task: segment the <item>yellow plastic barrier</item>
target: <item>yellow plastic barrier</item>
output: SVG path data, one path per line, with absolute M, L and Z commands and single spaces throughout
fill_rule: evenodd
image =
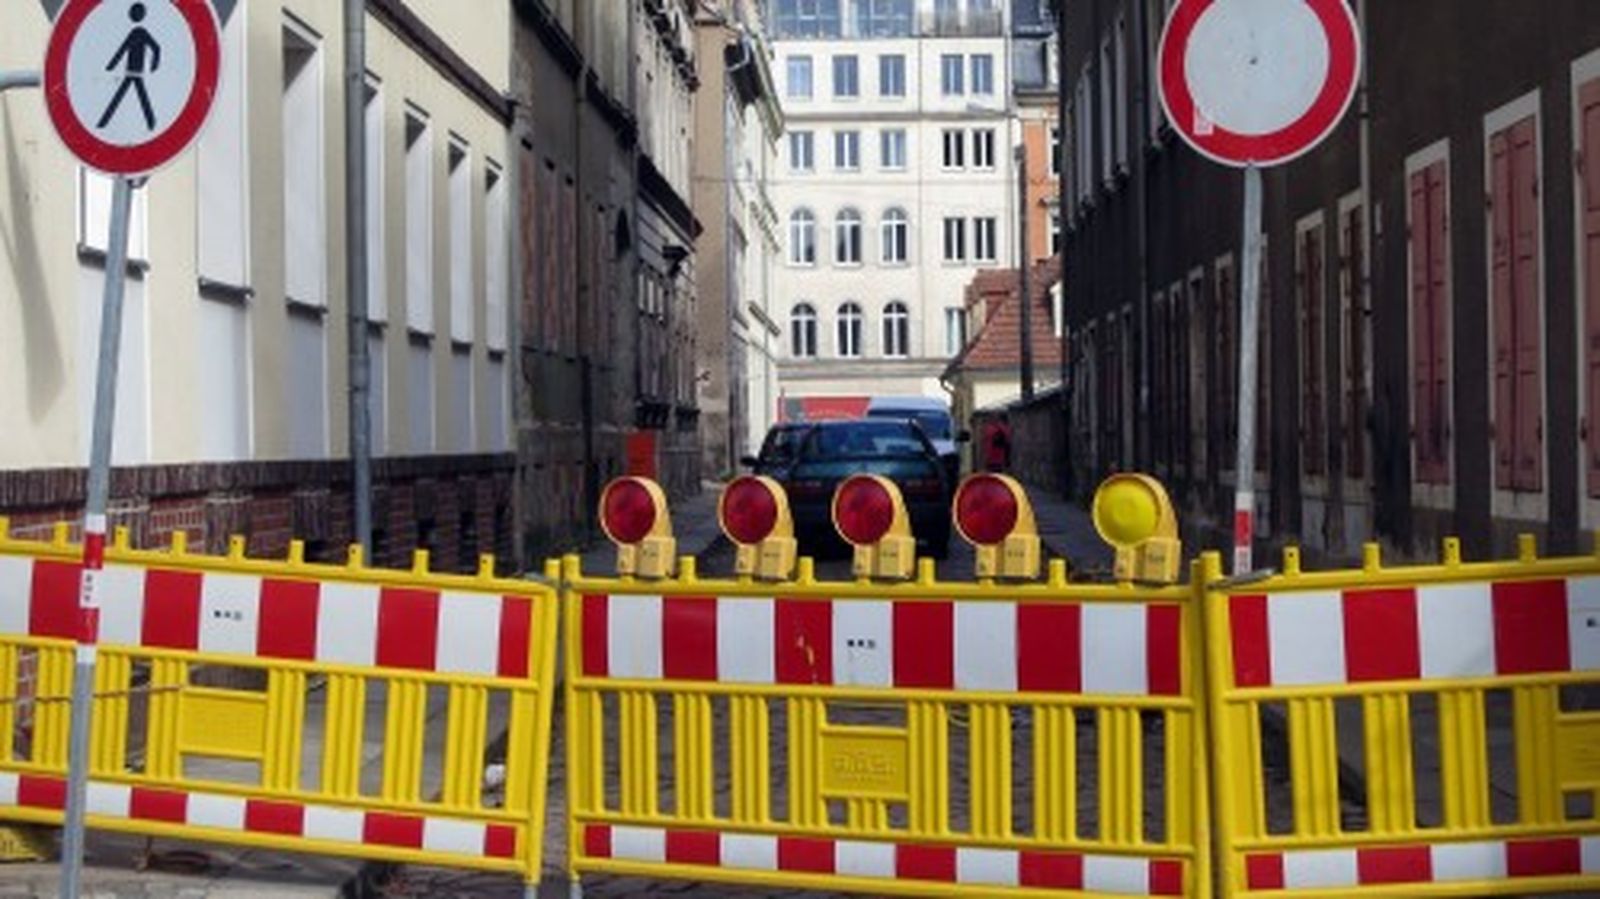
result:
M 698 580 L 692 559 L 681 560 L 677 578 L 656 581 L 586 577 L 571 557 L 563 565 L 567 660 L 569 865 L 574 880 L 597 873 L 907 895 L 1028 896 L 1209 896 L 1211 883 L 1196 592 L 1190 587 L 1070 586 L 1058 561 L 1043 584 L 936 583 L 926 562 L 914 582 L 818 584 L 806 559 L 795 583 Z
M 287 563 L 247 560 L 237 537 L 227 558 L 188 555 L 180 534 L 168 552 L 132 551 L 119 533 L 102 577 L 101 650 L 95 686 L 87 819 L 93 828 L 366 858 L 509 872 L 535 883 L 540 871 L 558 612 L 555 591 L 527 581 L 497 580 L 486 556 L 476 577 L 432 576 L 422 553 L 409 573 L 364 568 L 356 551 L 346 567 L 306 564 L 295 546 Z M 79 552 L 60 528 L 52 544 L 10 540 L 0 519 L 0 820 L 58 824 L 64 807 Z M 505 733 L 504 779 L 485 777 L 487 741 Z M 37 689 L 24 693 L 19 672 L 37 670 Z M 374 745 L 381 747 L 381 770 L 367 769 Z M 19 715 L 30 712 L 31 725 L 17 741 Z
M 1531 539 L 1524 538 L 1518 562 L 1465 565 L 1457 542 L 1447 542 L 1440 566 L 1385 568 L 1371 546 L 1362 571 L 1301 573 L 1296 553 L 1286 553 L 1283 576 L 1211 592 L 1206 605 L 1220 867 L 1226 897 L 1476 896 L 1600 890 L 1600 701 L 1600 557 L 1537 561 Z M 1222 576 L 1217 556 L 1202 560 L 1203 580 L 1212 584 Z

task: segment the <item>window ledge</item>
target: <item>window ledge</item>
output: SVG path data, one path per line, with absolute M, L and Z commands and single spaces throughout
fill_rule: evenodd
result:
M 414 343 L 431 344 L 435 336 L 431 330 L 426 330 L 407 325 L 407 332 L 409 339 Z
M 107 261 L 107 255 L 106 250 L 79 242 L 77 249 L 77 254 L 80 261 L 96 265 L 104 268 Z M 150 267 L 148 259 L 129 257 L 126 266 L 126 276 L 143 279 Z
M 319 318 L 326 318 L 328 311 L 326 305 L 311 301 L 302 300 L 286 294 L 285 299 L 290 311 Z
M 251 286 L 230 283 L 200 276 L 198 280 L 198 291 L 203 298 L 244 305 L 254 298 L 255 292 Z

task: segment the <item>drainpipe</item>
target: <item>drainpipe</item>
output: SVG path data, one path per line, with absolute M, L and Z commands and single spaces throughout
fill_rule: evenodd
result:
M 361 0 L 344 0 L 345 78 L 345 216 L 349 394 L 348 399 L 349 446 L 351 456 L 354 536 L 370 565 L 373 559 L 370 385 L 368 268 L 367 245 L 368 235 L 366 173 L 365 91 L 365 3 Z

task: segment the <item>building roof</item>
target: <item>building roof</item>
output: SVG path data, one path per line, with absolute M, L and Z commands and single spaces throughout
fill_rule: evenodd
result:
M 967 286 L 965 303 L 974 331 L 964 349 L 949 365 L 946 373 L 1016 370 L 1020 364 L 1021 330 L 1021 308 L 1017 300 L 1018 278 L 1016 268 L 986 270 L 978 273 Z M 1036 372 L 1054 370 L 1062 361 L 1062 345 L 1055 332 L 1052 319 L 1052 290 L 1061 280 L 1060 258 L 1035 263 L 1030 274 L 1033 315 L 1031 325 L 1033 361 Z

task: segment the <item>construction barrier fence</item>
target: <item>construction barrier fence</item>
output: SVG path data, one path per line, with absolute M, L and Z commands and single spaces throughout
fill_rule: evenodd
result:
M 909 581 L 818 582 L 807 559 L 791 581 L 700 578 L 690 558 L 670 578 L 594 577 L 570 557 L 545 568 L 549 583 L 495 579 L 488 559 L 477 577 L 430 575 L 423 555 L 409 572 L 304 563 L 298 548 L 282 561 L 191 555 L 180 538 L 166 551 L 135 551 L 118 535 L 102 582 L 101 657 L 94 688 L 89 825 L 134 833 L 509 873 L 531 885 L 540 878 L 559 625 L 563 630 L 567 874 L 624 876 L 898 895 L 1051 897 L 1178 896 L 1254 899 L 1600 893 L 1600 556 L 1543 560 L 1526 539 L 1515 562 L 1467 563 L 1450 540 L 1438 565 L 1386 568 L 1371 547 L 1360 570 L 1305 572 L 1291 549 L 1278 574 L 1227 580 L 1214 554 L 1198 559 L 1185 585 L 1071 582 L 1057 560 L 1042 580 L 940 582 L 926 560 Z M 0 522 L 0 821 L 61 823 L 80 569 L 64 527 L 50 543 L 10 540 Z
M 122 533 L 110 548 L 101 581 L 101 646 L 94 687 L 88 814 L 89 826 L 151 835 L 515 873 L 536 882 L 540 871 L 558 615 L 555 591 L 528 581 L 496 580 L 488 557 L 475 578 L 429 575 L 423 553 L 412 572 L 368 570 L 355 552 L 346 567 L 306 564 L 297 545 L 286 563 L 246 560 L 241 539 L 226 558 L 190 555 L 179 535 L 168 552 L 131 551 Z M 51 544 L 10 540 L 0 520 L 0 819 L 58 825 L 63 818 L 81 550 L 67 543 L 65 527 Z M 484 778 L 492 747 L 503 760 L 504 778 Z
M 1516 563 L 1465 564 L 1455 541 L 1446 544 L 1441 565 L 1385 569 L 1371 547 L 1363 570 L 1303 574 L 1291 550 L 1281 576 L 1246 585 L 1211 590 L 1207 604 L 1219 853 L 1226 896 L 1475 896 L 1600 890 L 1600 830 L 1595 817 L 1600 766 L 1600 558 L 1540 561 L 1526 538 Z M 1201 581 L 1217 581 L 1216 559 L 1207 559 Z
M 569 863 L 574 877 L 598 872 L 906 895 L 1206 896 L 1209 892 L 1198 605 L 1192 590 L 1068 584 L 1058 564 L 1047 582 L 1006 586 L 935 582 L 929 565 L 912 584 L 817 583 L 803 565 L 797 582 L 778 585 L 698 579 L 689 563 L 675 579 L 648 582 L 586 576 L 570 558 L 562 575 L 566 598 Z

